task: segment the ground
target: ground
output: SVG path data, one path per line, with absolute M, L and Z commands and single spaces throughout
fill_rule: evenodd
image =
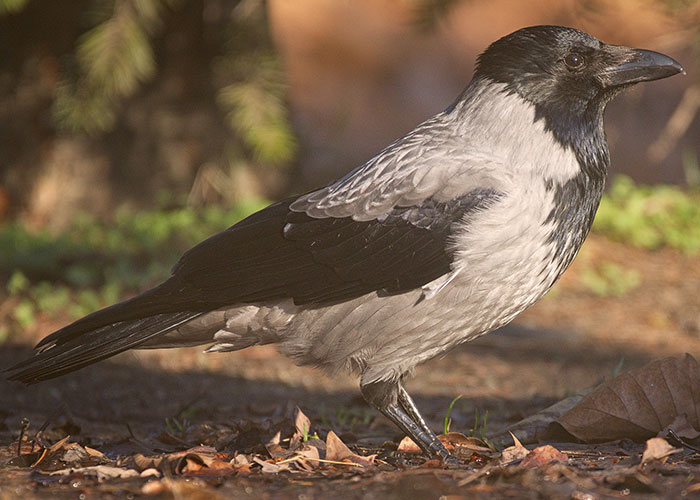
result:
M 402 436 L 391 424 L 364 405 L 353 376 L 327 376 L 312 368 L 296 366 L 268 345 L 236 353 L 203 355 L 201 348 L 130 352 L 65 377 L 29 387 L 0 380 L 0 500 L 15 498 L 213 498 L 329 498 L 553 498 L 560 499 L 633 498 L 700 498 L 700 454 L 686 447 L 664 460 L 640 464 L 644 444 L 625 440 L 596 445 L 565 442 L 550 443 L 568 458 L 525 468 L 519 460 L 497 466 L 499 452 L 467 454 L 462 468 L 445 469 L 419 455 L 395 451 Z M 700 257 L 687 257 L 675 250 L 643 251 L 595 236 L 588 240 L 582 254 L 551 294 L 509 326 L 420 366 L 406 386 L 433 427 L 440 430 L 452 399 L 461 394 L 451 412 L 451 430 L 491 438 L 518 421 L 570 395 L 614 377 L 617 372 L 635 368 L 665 356 L 700 353 Z M 366 467 L 308 460 L 292 472 L 279 470 L 294 430 L 294 412 L 297 405 L 310 419 L 309 434 L 325 439 L 331 430 L 359 456 L 377 455 L 374 464 Z M 28 440 L 23 441 L 22 457 L 17 458 L 17 439 L 24 418 L 30 422 L 25 434 L 31 439 L 45 425 L 40 444 L 47 447 L 70 435 L 60 450 L 98 450 L 78 466 L 101 464 L 141 470 L 132 463 L 141 457 L 174 457 L 168 470 L 159 462 L 153 477 L 125 477 L 101 481 L 86 472 L 72 473 L 65 454 L 48 452 L 34 468 L 28 467 L 41 458 Z M 642 280 L 625 291 L 598 295 L 580 277 L 604 260 L 635 270 Z M 28 356 L 36 337 L 0 345 L 0 368 Z M 270 445 L 279 429 L 282 442 Z M 46 324 L 43 335 L 58 325 Z M 219 471 L 210 462 L 223 463 Z M 202 444 L 211 448 L 190 450 Z M 48 475 L 58 469 L 65 475 Z M 254 456 L 267 465 L 251 461 Z

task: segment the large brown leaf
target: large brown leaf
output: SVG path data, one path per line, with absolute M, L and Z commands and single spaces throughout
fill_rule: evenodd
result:
M 667 358 L 654 361 L 641 368 L 623 374 L 601 385 L 581 400 L 581 402 L 555 421 L 574 437 L 585 442 L 600 442 L 626 438 L 641 442 L 656 435 L 669 426 L 681 415 L 685 415 L 687 422 L 700 431 L 700 368 L 696 360 L 687 353 L 684 358 Z

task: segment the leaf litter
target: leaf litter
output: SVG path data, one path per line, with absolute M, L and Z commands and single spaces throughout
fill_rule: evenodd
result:
M 700 427 L 700 368 L 697 362 L 689 353 L 682 358 L 671 357 L 654 361 L 641 368 L 620 375 L 602 384 L 582 399 L 579 403 L 556 420 L 557 424 L 577 439 L 586 442 L 601 442 L 625 438 L 640 441 L 651 438 L 670 426 L 683 424 L 683 429 L 687 431 L 688 424 L 697 431 Z
M 698 364 L 689 354 L 682 358 L 665 358 L 614 378 L 587 393 L 579 394 L 513 426 L 509 446 L 495 446 L 497 436 L 486 441 L 454 431 L 438 436 L 448 449 L 462 460 L 462 468 L 446 470 L 439 461 L 426 459 L 407 436 L 397 444 L 385 443 L 374 446 L 349 446 L 333 429 L 319 428 L 297 407 L 288 408 L 283 417 L 216 423 L 197 423 L 169 430 L 141 441 L 131 434 L 134 452 L 124 455 L 110 453 L 98 444 L 75 442 L 69 435 L 50 443 L 40 436 L 22 431 L 19 439 L 0 452 L 0 465 L 31 471 L 31 476 L 37 484 L 78 484 L 87 491 L 108 483 L 145 495 L 189 495 L 193 484 L 213 498 L 228 488 L 266 477 L 310 488 L 318 486 L 318 479 L 333 479 L 332 484 L 351 484 L 355 477 L 368 484 L 381 480 L 394 487 L 401 483 L 447 481 L 456 492 L 523 491 L 546 484 L 552 498 L 595 498 L 644 496 L 676 498 L 700 495 L 700 456 L 694 447 L 698 442 Z M 66 428 L 80 428 L 64 421 Z

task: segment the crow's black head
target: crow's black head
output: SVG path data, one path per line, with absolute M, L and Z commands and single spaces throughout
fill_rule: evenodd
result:
M 494 42 L 479 58 L 475 78 L 485 78 L 505 85 L 507 91 L 515 93 L 535 106 L 537 119 L 544 119 L 548 129 L 552 131 L 561 143 L 573 147 L 585 158 L 586 163 L 601 163 L 602 159 L 594 158 L 603 148 L 602 114 L 608 101 L 624 88 L 635 83 L 668 77 L 683 71 L 682 65 L 669 57 L 656 52 L 606 44 L 579 30 L 560 26 L 535 26 L 521 29 Z
M 560 26 L 535 26 L 516 31 L 496 41 L 480 56 L 476 74 L 507 85 L 511 89 L 530 102 L 537 104 L 561 105 L 581 111 L 592 104 L 603 107 L 619 90 L 634 83 L 668 77 L 683 71 L 682 66 L 673 59 L 655 52 L 606 44 L 579 30 Z

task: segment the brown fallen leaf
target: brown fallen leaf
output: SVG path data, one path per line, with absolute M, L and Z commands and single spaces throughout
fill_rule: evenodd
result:
M 515 435 L 511 433 L 514 445 L 504 449 L 501 454 L 501 456 L 499 459 L 499 464 L 503 465 L 508 464 L 522 460 L 531 452 L 526 448 L 525 448 Z
M 449 450 L 457 450 L 488 454 L 494 451 L 482 440 L 475 437 L 470 437 L 458 432 L 451 432 L 437 436 L 443 444 Z M 405 436 L 398 445 L 397 451 L 408 453 L 419 453 L 423 451 L 419 447 L 410 437 Z
M 238 474 L 247 474 L 251 472 L 251 460 L 244 455 L 239 454 L 229 461 L 231 465 Z
M 659 437 L 655 437 L 647 440 L 644 452 L 643 451 L 641 466 L 651 461 L 656 460 L 660 461 L 661 463 L 665 463 L 669 456 L 672 454 L 682 451 L 680 448 L 676 448 L 669 444 L 665 439 Z
M 358 455 L 352 452 L 333 431 L 329 431 L 326 441 L 326 453 L 325 460 L 332 461 L 341 462 L 345 461 L 366 467 L 374 465 L 375 454 L 365 457 Z
M 418 445 L 409 437 L 405 436 L 401 441 L 397 447 L 397 451 L 405 453 L 419 453 L 422 451 Z
M 98 450 L 92 448 L 85 445 L 84 449 L 91 457 L 98 458 L 103 458 L 104 454 Z
M 584 398 L 579 404 L 555 421 L 559 425 L 571 435 L 584 442 L 600 442 L 626 438 L 638 441 L 643 441 L 654 436 L 672 423 L 681 415 L 685 415 L 689 424 L 696 429 L 700 429 L 700 368 L 696 360 L 687 353 L 683 358 L 667 358 L 654 361 L 641 368 L 622 374 L 615 378 L 602 384 Z
M 308 447 L 313 447 L 317 449 L 320 457 L 324 457 L 326 450 L 326 443 L 320 439 L 310 439 L 302 444 L 301 449 Z
M 489 436 L 489 442 L 498 447 L 506 447 L 511 441 L 511 436 L 516 435 L 522 443 L 528 444 L 532 444 L 553 439 L 559 442 L 558 436 L 552 436 L 548 433 L 550 424 L 555 420 L 563 415 L 576 405 L 588 394 L 594 389 L 592 388 L 587 388 L 552 405 L 510 426 L 504 431 L 493 436 Z
M 689 423 L 686 414 L 683 414 L 676 417 L 673 422 L 659 433 L 658 437 L 666 436 L 672 431 L 677 437 L 690 441 L 692 441 L 700 437 L 700 433 Z
M 531 468 L 555 462 L 564 462 L 568 461 L 568 456 L 550 445 L 545 445 L 533 449 L 522 461 L 519 465 L 519 467 L 526 468 Z
M 95 466 L 78 468 L 68 468 L 52 472 L 50 475 L 69 475 L 78 473 L 87 476 L 92 476 L 97 478 L 98 482 L 103 482 L 110 479 L 120 479 L 134 477 L 138 477 L 140 473 L 135 470 L 121 467 L 102 465 Z
M 491 453 L 493 450 L 482 440 L 476 437 L 471 436 L 467 436 L 462 433 L 456 432 L 450 432 L 446 434 L 439 435 L 438 438 L 449 450 L 455 450 L 459 449 L 479 453 Z
M 271 462 L 265 461 L 257 457 L 253 457 L 253 461 L 258 464 L 262 467 L 262 473 L 278 473 L 284 471 L 288 471 L 290 468 L 289 463 L 283 463 L 279 464 Z
M 159 478 L 162 474 L 157 469 L 153 468 L 149 468 L 142 471 L 140 474 L 141 477 L 152 477 Z
M 66 452 L 71 446 L 76 443 L 69 443 L 70 436 L 66 436 L 49 447 L 43 449 L 38 458 L 35 462 L 30 465 L 33 469 L 36 467 L 47 459 L 47 458 L 60 453 Z
M 194 458 L 194 456 L 185 456 L 179 471 L 182 474 L 190 474 L 195 473 L 200 471 L 206 467 L 201 460 Z
M 277 431 L 275 435 L 266 444 L 266 446 L 269 446 L 280 445 L 281 441 L 281 432 Z
M 135 454 L 131 456 L 121 464 L 136 469 L 139 473 L 147 469 L 154 468 L 165 474 L 171 475 L 184 474 L 196 472 L 205 467 L 209 467 L 216 459 L 216 449 L 206 446 L 198 446 L 184 451 L 149 457 L 139 454 Z
M 317 460 L 322 457 L 320 455 L 320 451 L 318 447 L 305 444 L 301 449 L 296 452 L 298 456 L 305 458 L 315 460 L 313 459 Z
M 290 457 L 295 454 L 295 451 L 284 448 L 278 444 L 274 445 L 266 445 L 266 448 L 271 458 L 276 459 L 285 459 Z
M 132 467 L 138 471 L 141 472 L 148 469 L 154 469 L 159 470 L 160 466 L 164 459 L 164 456 L 146 456 L 140 453 L 136 453 L 127 458 L 122 465 L 126 465 Z
M 85 448 L 76 443 L 71 443 L 75 446 L 70 446 L 62 456 L 61 460 L 67 464 L 79 464 L 91 458 L 91 456 Z
M 47 453 L 50 455 L 55 453 L 60 450 L 67 450 L 73 443 L 69 443 L 70 435 L 68 435 L 63 438 L 52 445 L 47 449 Z
M 296 431 L 294 436 L 303 441 L 304 438 L 308 438 L 310 434 L 311 422 L 309 418 L 303 413 L 299 407 L 296 407 L 294 413 L 294 423 Z

